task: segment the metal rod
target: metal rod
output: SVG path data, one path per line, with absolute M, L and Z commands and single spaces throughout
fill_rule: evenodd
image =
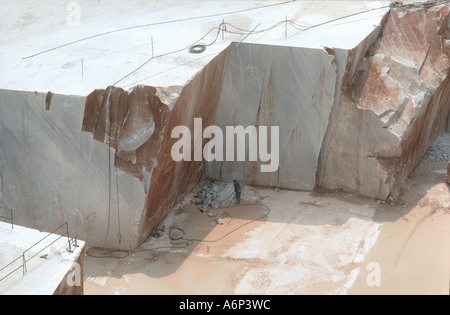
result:
M 0 209 L 6 210 L 10 211 L 10 217 L 5 216 L 1 216 L 0 214 L 0 219 L 4 219 L 12 221 L 11 222 L 12 230 L 14 227 L 14 223 L 13 212 L 14 210 L 12 209 L 0 206 Z
M 236 47 L 245 40 L 248 36 L 252 34 L 256 29 L 257 28 L 262 24 L 260 22 L 256 27 L 245 36 L 236 46 Z
M 23 266 L 22 264 L 23 268 L 23 274 L 24 276 L 27 271 L 26 265 L 25 252 L 23 252 L 22 256 Z
M 153 36 L 151 36 L 151 40 L 152 52 L 152 58 L 154 58 L 154 47 Z
M 28 259 L 27 261 L 29 261 L 35 257 L 47 248 L 52 245 L 56 242 L 60 240 L 61 238 L 65 236 L 65 234 L 64 234 L 60 236 L 49 244 L 40 250 Z
M 68 223 L 66 222 L 67 237 L 68 241 L 68 251 L 71 252 L 72 252 L 71 245 L 70 237 L 69 232 Z
M 224 41 L 224 37 L 225 27 L 225 23 L 223 18 L 222 27 L 222 41 Z
M 40 240 L 24 251 L 25 252 L 29 251 L 31 249 L 41 242 L 45 239 L 52 235 L 53 234 L 67 224 L 67 222 L 63 224 L 53 231 L 48 234 Z M 64 236 L 63 234 L 61 237 Z
M 16 259 L 12 261 L 8 264 L 0 269 L 0 271 L 2 271 L 17 261 L 23 257 L 19 257 L 17 258 Z M 19 268 L 22 267 L 21 265 Z M 3 281 L 3 278 L 2 279 Z
M 8 274 L 4 276 L 4 277 L 0 279 L 0 283 L 2 281 L 15 272 L 21 268 L 23 268 L 23 264 L 21 265 L 12 271 Z M 19 257 L 18 259 L 22 258 L 23 257 Z
M 286 14 L 285 23 L 285 39 L 287 39 L 287 33 L 288 21 L 287 16 Z

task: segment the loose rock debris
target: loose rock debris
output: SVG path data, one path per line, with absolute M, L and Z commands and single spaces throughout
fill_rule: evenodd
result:
M 166 228 L 165 230 L 165 225 L 160 225 L 162 226 L 159 226 L 155 229 L 154 229 L 152 233 L 152 237 L 157 238 L 159 238 L 163 236 L 165 232 Z
M 190 202 L 196 205 L 200 205 L 199 210 L 207 214 L 210 219 L 209 223 L 212 228 L 216 225 L 223 225 L 224 223 L 223 219 L 229 216 L 228 212 L 223 212 L 220 218 L 215 218 L 219 215 L 213 210 L 217 210 L 222 207 L 228 208 L 234 200 L 235 194 L 232 188 L 224 195 L 219 186 L 213 180 L 210 183 L 206 185 L 199 191 L 193 197 Z M 160 238 L 165 235 L 166 229 L 165 225 L 160 225 L 152 231 L 151 236 L 154 238 Z
M 217 215 L 213 210 L 217 210 L 221 205 L 226 207 L 230 206 L 234 198 L 235 194 L 233 188 L 221 198 L 220 187 L 212 181 L 205 186 L 198 192 L 194 196 L 191 202 L 197 205 L 201 205 L 199 209 L 200 211 L 205 212 L 209 211 L 207 216 L 212 219 L 208 222 L 212 228 L 216 225 L 224 225 L 223 218 L 230 215 L 224 211 L 221 218 L 215 219 Z
M 427 152 L 425 156 L 426 159 L 443 162 L 445 161 L 449 161 L 450 159 L 450 146 L 442 145 L 440 146 L 432 146 Z
M 228 208 L 233 199 L 234 193 L 232 189 L 221 201 L 219 196 L 220 191 L 220 187 L 212 181 L 207 185 L 203 187 L 203 189 L 195 194 L 191 202 L 197 205 L 201 204 L 200 211 L 205 212 L 210 209 L 217 210 L 220 206 L 223 201 Z

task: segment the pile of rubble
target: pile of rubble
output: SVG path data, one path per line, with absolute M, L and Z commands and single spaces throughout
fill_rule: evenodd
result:
M 200 205 L 199 210 L 207 214 L 210 219 L 210 225 L 215 226 L 216 224 L 220 225 L 224 224 L 222 219 L 230 215 L 226 212 L 223 212 L 221 215 L 213 210 L 221 208 L 228 208 L 234 200 L 235 194 L 234 190 L 231 185 L 230 189 L 223 189 L 223 191 L 227 193 L 223 194 L 221 191 L 221 189 L 213 180 L 210 183 L 206 185 L 199 191 L 194 195 L 190 202 L 196 205 Z M 153 230 L 151 234 L 152 238 L 159 238 L 165 235 L 167 230 L 165 225 L 160 225 Z M 219 218 L 217 217 L 219 214 Z
M 201 205 L 200 210 L 205 212 L 211 209 L 216 210 L 221 206 L 229 207 L 233 200 L 235 193 L 232 187 L 225 195 L 221 195 L 220 191 L 220 187 L 212 181 L 205 186 L 198 192 L 194 196 L 191 202 L 197 205 Z
M 447 168 L 447 183 L 450 184 L 450 133 L 443 133 L 431 147 L 429 148 L 424 157 L 424 159 L 440 162 L 448 163 Z
M 211 182 L 211 183 L 207 185 L 200 191 L 195 195 L 191 202 L 197 204 L 195 205 L 203 204 L 201 205 L 200 210 L 204 212 L 209 210 L 209 208 L 211 208 L 215 210 L 219 208 L 221 202 L 219 199 L 219 195 L 220 189 L 218 185 L 213 182 Z
M 446 145 L 434 145 L 430 147 L 425 156 L 425 159 L 427 159 L 441 162 L 450 161 L 450 146 Z
M 228 215 L 225 211 L 220 219 L 214 219 L 218 214 L 210 210 L 217 210 L 223 204 L 222 206 L 229 207 L 232 202 L 235 195 L 233 188 L 227 193 L 223 196 L 221 196 L 220 191 L 220 187 L 213 181 L 207 185 L 203 187 L 200 191 L 195 194 L 191 202 L 197 205 L 201 205 L 199 209 L 203 212 L 208 212 L 208 216 L 211 218 L 210 225 L 213 226 L 216 224 L 222 225 L 223 224 L 222 218 L 223 218 Z
M 443 133 L 428 150 L 425 155 L 424 158 L 430 160 L 441 162 L 446 162 L 450 161 L 450 133 Z

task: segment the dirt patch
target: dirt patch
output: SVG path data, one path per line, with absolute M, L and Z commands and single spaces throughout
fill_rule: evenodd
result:
M 183 243 L 171 249 L 168 233 L 157 239 L 149 237 L 140 248 L 147 250 L 122 259 L 97 259 L 86 256 L 85 269 L 85 294 L 449 294 L 450 234 L 448 227 L 450 223 L 450 197 L 449 186 L 445 184 L 446 174 L 435 172 L 447 166 L 445 162 L 425 158 L 399 188 L 384 202 L 360 197 L 354 194 L 303 192 L 246 186 L 243 193 L 242 206 L 200 211 L 200 206 L 191 203 L 194 194 L 207 183 L 201 183 L 176 207 L 172 209 L 164 222 L 167 229 L 171 226 L 180 228 L 184 239 L 195 240 L 186 247 Z M 224 195 L 232 188 L 232 183 L 219 183 Z M 259 203 L 271 210 L 264 218 L 258 219 L 267 212 Z M 379 270 L 380 284 L 376 283 L 377 266 Z M 210 223 L 222 218 L 223 224 Z M 208 216 L 211 211 L 215 217 Z
M 449 138 L 449 134 L 444 134 L 430 149 L 423 160 L 408 178 L 392 195 L 388 204 L 376 210 L 376 218 L 383 222 L 379 239 L 361 267 L 361 274 L 349 292 L 351 294 L 449 294 L 450 272 L 450 231 L 448 227 L 450 223 L 450 200 L 449 185 L 445 183 L 446 174 L 438 171 L 445 168 L 448 162 L 442 156 L 442 152 L 446 152 L 446 144 Z M 380 285 L 371 286 L 366 283 L 371 271 L 367 269 L 368 264 L 375 262 L 380 266 Z

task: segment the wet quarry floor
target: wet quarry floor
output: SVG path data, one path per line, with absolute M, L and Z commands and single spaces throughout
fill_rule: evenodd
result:
M 199 205 L 191 203 L 194 194 L 209 182 L 200 183 L 164 220 L 165 231 L 160 238 L 149 237 L 139 249 L 124 258 L 97 258 L 85 256 L 84 294 L 317 294 L 449 294 L 450 264 L 450 188 L 445 182 L 447 163 L 445 157 L 449 135 L 437 147 L 433 147 L 405 182 L 393 192 L 390 198 L 385 202 L 342 193 L 312 193 L 245 186 L 241 204 L 202 212 Z M 228 192 L 232 186 L 228 183 L 219 183 L 222 192 Z M 223 224 L 217 224 L 217 219 L 221 219 Z

